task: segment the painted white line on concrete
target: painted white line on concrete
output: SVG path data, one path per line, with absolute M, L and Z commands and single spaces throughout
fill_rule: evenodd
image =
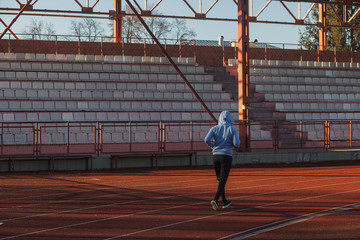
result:
M 346 205 L 329 209 L 327 209 L 317 212 L 304 215 L 275 222 L 264 225 L 235 234 L 230 235 L 232 236 L 223 237 L 226 238 L 231 237 L 236 235 L 243 234 L 243 235 L 230 239 L 233 240 L 241 240 L 274 230 L 289 226 L 315 218 L 332 214 L 349 210 L 360 207 L 360 202 L 359 202 L 348 205 Z M 245 233 L 245 232 L 249 232 L 250 233 Z

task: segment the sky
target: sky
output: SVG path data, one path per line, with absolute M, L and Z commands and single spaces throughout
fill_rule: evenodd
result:
M 299 30 L 303 30 L 303 27 L 293 25 L 254 23 L 250 23 L 249 31 L 250 35 L 250 40 L 256 40 L 265 43 L 274 43 L 297 44 L 299 37 Z M 237 22 L 200 20 L 186 20 L 187 27 L 193 29 L 197 34 L 196 39 L 203 40 L 218 40 L 219 36 L 223 36 L 225 41 L 236 41 L 237 37 Z M 207 17 L 212 18 L 218 18 L 237 19 L 237 6 L 233 0 L 202 0 L 188 0 L 188 2 L 198 14 L 200 11 L 200 2 L 202 13 L 206 12 L 213 3 L 217 2 L 208 12 Z M 11 28 L 14 33 L 23 33 L 25 29 L 34 18 L 37 21 L 41 20 L 46 23 L 51 22 L 57 34 L 70 34 L 70 23 L 73 18 L 53 17 L 40 17 L 28 16 L 22 15 Z M 183 0 L 141 0 L 137 0 L 138 4 L 145 9 L 145 2 L 147 1 L 149 7 L 161 2 L 155 10 L 165 15 L 190 16 L 194 16 L 194 14 Z M 283 21 L 294 22 L 293 18 L 279 1 L 273 0 L 258 17 L 258 20 L 271 21 Z M 80 6 L 73 0 L 38 0 L 33 7 L 36 9 L 71 10 L 80 10 Z M 113 9 L 113 0 L 99 0 L 93 11 L 108 12 Z M 269 0 L 249 0 L 250 5 L 252 1 L 252 14 L 256 16 Z M 0 0 L 0 8 L 20 8 L 16 0 Z M 296 17 L 298 17 L 298 3 L 293 3 L 285 2 L 287 6 Z M 8 25 L 14 17 L 14 15 L 5 15 L 6 11 L 0 11 L 0 18 Z M 301 3 L 301 19 L 310 7 L 311 3 Z M 98 20 L 109 36 L 111 31 L 108 27 L 109 20 Z M 97 0 L 77 0 L 85 7 L 88 2 L 91 7 Z M 4 31 L 5 27 L 0 22 L 0 32 Z M 123 11 L 125 8 L 125 0 L 122 1 Z M 17 0 L 24 4 L 26 0 Z

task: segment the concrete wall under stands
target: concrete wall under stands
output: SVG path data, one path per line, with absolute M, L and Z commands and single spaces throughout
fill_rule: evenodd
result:
M 238 152 L 233 154 L 233 163 L 234 167 L 240 167 L 245 165 L 262 166 L 266 166 L 270 165 L 274 167 L 279 166 L 297 164 L 301 166 L 303 164 L 319 164 L 331 162 L 341 163 L 343 161 L 354 161 L 354 164 L 358 164 L 358 160 L 360 160 L 360 152 L 358 148 L 357 150 L 344 150 L 314 151 L 303 151 L 265 152 Z M 48 171 L 48 162 L 45 160 L 37 160 L 33 159 L 28 161 L 23 160 L 15 161 L 14 168 L 14 172 L 44 171 Z M 141 156 L 139 157 L 129 157 L 118 160 L 117 169 L 142 168 L 151 168 L 151 157 Z M 158 167 L 189 167 L 189 156 L 158 156 Z M 83 160 L 58 160 L 54 164 L 55 171 L 86 171 L 86 162 Z M 210 152 L 198 153 L 196 163 L 193 155 L 192 162 L 193 167 L 212 167 L 212 156 Z M 111 169 L 111 165 L 110 156 L 103 156 L 99 157 L 94 157 L 92 163 L 92 170 L 107 170 Z M 0 172 L 8 172 L 9 168 L 8 161 L 0 161 Z

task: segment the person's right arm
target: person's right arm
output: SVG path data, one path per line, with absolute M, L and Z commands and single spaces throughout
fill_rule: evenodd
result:
M 240 146 L 240 141 L 239 136 L 235 128 L 233 128 L 233 146 L 238 147 Z

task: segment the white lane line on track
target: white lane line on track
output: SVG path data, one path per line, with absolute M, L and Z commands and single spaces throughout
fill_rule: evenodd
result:
M 184 207 L 204 204 L 208 202 L 200 202 L 200 203 L 181 205 L 160 209 L 154 209 L 142 212 L 130 214 L 116 216 L 109 218 L 100 219 L 68 225 L 61 226 L 53 228 L 45 229 L 28 233 L 21 234 L 13 236 L 2 238 L 0 240 L 4 240 L 27 236 L 57 230 L 74 227 L 89 224 L 95 223 L 127 217 L 136 215 L 147 214 L 155 212 L 170 210 L 183 207 Z M 105 239 L 107 240 L 119 238 L 128 236 L 143 232 L 145 232 L 172 226 L 200 220 L 208 218 L 213 217 L 230 214 L 236 212 L 240 212 L 253 209 L 254 207 L 243 209 L 234 211 L 217 214 L 210 215 L 202 217 L 165 225 L 154 228 L 146 229 L 140 231 L 129 233 L 125 235 L 117 236 Z M 329 196 L 353 192 L 360 191 L 360 190 L 352 190 L 354 191 L 349 191 L 338 193 L 334 193 L 297 199 L 290 200 L 263 205 L 257 206 L 257 208 L 265 207 L 269 206 L 278 205 L 283 203 L 299 201 L 310 199 Z M 360 180 L 355 182 L 350 182 L 338 184 L 331 184 L 319 186 L 313 187 L 315 186 L 296 189 L 278 191 L 274 192 L 289 192 L 299 190 L 311 189 L 320 187 L 324 187 L 349 184 L 360 183 Z M 263 193 L 255 194 L 253 196 L 267 195 Z
M 33 192 L 30 196 L 24 197 L 15 198 L 1 199 L 0 202 L 4 201 L 8 203 L 10 200 L 10 202 L 14 200 L 20 200 L 32 198 L 42 198 L 51 196 L 64 195 L 71 193 L 80 193 L 101 191 L 113 189 L 116 190 L 123 188 L 127 188 L 127 186 L 108 186 L 110 187 L 106 187 L 95 189 L 89 189 L 80 191 L 72 192 L 68 191 L 64 192 L 48 194 L 40 195 L 35 195 Z M 152 186 L 163 185 L 167 185 L 170 183 L 168 182 L 164 183 L 157 183 L 155 184 L 151 183 L 149 184 L 135 185 L 131 187 L 141 187 Z M 188 180 L 186 181 L 180 181 L 170 182 L 173 183 L 182 183 L 191 182 L 195 180 Z M 144 182 L 145 180 L 149 178 L 145 178 L 140 180 L 136 180 L 136 181 L 140 181 Z M 86 187 L 91 187 L 92 183 L 88 183 Z M 50 189 L 51 191 L 51 188 L 43 188 L 46 189 Z M 129 182 L 127 182 L 127 185 L 129 185 Z M 114 181 L 110 181 L 108 182 L 112 182 Z
M 165 225 L 142 230 L 126 234 L 104 239 L 105 240 L 111 240 L 126 237 L 137 234 L 150 231 L 156 230 L 181 224 L 183 224 L 200 220 L 212 217 L 217 216 L 227 215 L 231 213 L 240 212 L 253 209 L 255 207 L 250 207 L 252 208 L 247 208 L 239 210 L 217 214 L 205 216 L 199 218 L 191 219 L 179 222 L 169 224 Z M 336 193 L 321 195 L 314 197 L 310 197 L 285 201 L 257 206 L 256 208 L 260 208 L 264 207 L 277 205 L 290 202 L 294 202 L 299 201 L 316 198 L 324 197 L 341 194 L 346 193 L 355 192 L 359 192 L 360 190 L 355 190 L 338 193 Z
M 211 193 L 210 190 L 206 192 L 200 192 L 196 194 L 186 194 L 169 196 L 150 199 L 146 199 L 127 201 L 127 202 L 107 204 L 84 208 L 79 208 L 75 209 L 56 212 L 45 213 L 34 215 L 15 218 L 7 219 L 2 221 L 11 221 L 31 218 L 43 216 L 47 216 L 51 215 L 68 213 L 93 209 L 99 208 L 106 207 L 121 205 L 132 203 L 136 203 L 157 200 L 161 200 L 176 197 L 190 196 L 195 195 Z M 18 207 L 26 207 L 40 205 L 52 204 L 69 202 L 90 199 L 109 196 L 108 195 L 98 196 L 93 197 L 73 200 L 62 200 L 44 203 L 34 204 L 22 205 Z M 235 183 L 241 182 L 242 183 L 250 182 L 265 181 L 272 180 L 276 179 L 277 180 L 285 178 L 288 178 L 288 175 L 283 177 L 276 177 L 261 179 L 242 181 L 235 181 Z M 257 187 L 276 186 L 280 185 L 284 185 L 286 183 L 280 182 L 282 183 L 264 185 L 260 185 L 254 186 Z M 318 181 L 318 179 L 314 180 L 310 180 L 294 182 L 292 183 L 301 183 Z M 232 190 L 255 188 L 252 186 L 248 187 L 233 188 L 229 190 Z M 193 185 L 190 187 L 195 187 L 211 185 L 212 183 L 204 184 L 195 186 Z M 182 181 L 172 182 L 174 183 L 193 182 L 191 181 Z M 126 193 L 124 194 L 132 194 L 140 191 L 134 191 Z M 142 186 L 153 186 L 156 184 L 147 184 L 145 185 L 139 185 Z M 179 187 L 177 188 L 169 188 L 172 189 L 180 189 L 184 187 Z M 121 193 L 114 196 L 122 195 L 125 193 Z M 169 189 L 168 188 L 160 190 L 165 191 Z M 278 193 L 278 191 L 274 192 L 270 192 L 270 194 L 274 193 Z M 253 195 L 257 197 L 258 194 Z M 133 186 L 136 187 L 138 186 Z M 282 192 L 284 191 L 279 191 Z M 259 194 L 262 195 L 264 194 Z
M 101 191 L 114 189 L 118 190 L 120 188 L 125 188 L 123 187 L 106 187 L 102 188 L 96 189 L 91 189 L 73 192 L 65 192 L 41 195 L 37 195 L 31 194 L 31 196 L 18 198 L 14 198 L 4 199 L 0 200 L 0 202 L 3 201 L 10 202 L 13 200 L 19 200 L 33 198 L 40 198 L 52 196 L 65 195 L 70 193 L 74 193 L 78 194 L 80 193 Z M 26 207 L 43 205 L 50 204 L 58 203 L 84 200 L 96 198 L 102 196 L 96 195 L 96 197 L 84 198 L 82 198 L 74 200 L 62 200 L 49 202 L 39 203 L 20 205 L 4 208 L 0 207 L 0 211 L 3 210 L 17 208 L 22 208 Z M 292 172 L 287 172 L 287 175 L 282 177 L 276 177 L 265 179 L 256 179 L 255 181 L 260 181 L 267 180 L 287 178 L 287 177 L 291 176 Z M 160 184 L 154 184 L 149 184 L 135 185 L 131 187 L 133 188 L 138 187 L 153 186 L 157 186 Z M 180 181 L 170 182 L 173 183 L 184 183 L 188 182 L 199 181 L 200 180 L 189 180 L 185 181 Z M 244 177 L 248 176 L 246 174 L 252 173 L 254 172 L 241 172 L 241 173 Z M 248 180 L 246 181 L 242 181 L 243 183 L 250 182 L 255 182 L 253 181 L 255 180 Z M 297 174 L 301 174 L 304 172 L 293 172 Z M 127 193 L 128 194 L 132 194 L 138 191 L 136 191 Z M 164 184 L 168 185 L 170 183 L 166 182 L 168 183 L 161 183 L 160 185 Z M 141 179 L 139 180 L 135 180 L 138 181 L 142 181 L 145 179 Z M 309 174 L 309 171 L 306 171 L 306 174 Z M 103 195 L 105 197 L 110 195 Z M 87 184 L 91 185 L 91 183 Z M 168 189 L 164 189 L 162 190 L 166 190 Z M 324 169 L 327 170 L 329 169 Z M 322 173 L 325 174 L 327 173 Z M 208 185 L 210 184 L 205 184 Z
M 217 239 L 219 240 L 224 239 L 236 236 L 235 238 L 231 238 L 231 240 L 242 240 L 251 237 L 274 230 L 282 228 L 288 226 L 292 225 L 309 220 L 315 218 L 324 216 L 336 213 L 351 210 L 360 207 L 360 202 L 359 202 L 351 204 L 337 207 L 307 214 L 300 216 L 279 221 L 274 222 L 243 231 L 238 233 L 232 234 L 222 238 Z
M 122 215 L 117 216 L 110 218 L 101 219 L 69 225 L 62 226 L 50 229 L 46 229 L 34 232 L 22 234 L 21 235 L 6 237 L 1 239 L 9 239 L 21 236 L 25 236 L 45 232 L 61 229 L 68 228 L 88 224 L 110 220 L 131 216 L 144 214 L 161 211 L 169 210 L 183 207 L 187 206 L 203 204 L 207 202 L 203 202 L 188 205 L 190 204 L 176 206 L 168 208 L 160 209 L 155 209 L 137 213 Z M 315 187 L 309 187 L 305 188 L 277 191 L 266 193 L 255 194 L 246 196 L 239 197 L 239 198 L 263 195 L 277 193 L 293 191 L 305 189 L 310 189 Z M 142 201 L 149 201 L 153 200 L 164 199 L 174 197 L 187 196 L 196 195 L 194 194 L 185 194 L 181 195 L 168 196 L 161 198 L 153 199 L 139 200 Z M 328 185 L 316 186 L 317 187 L 331 186 L 355 183 L 360 183 L 358 182 L 351 182 L 349 183 L 332 184 Z M 302 183 L 307 182 L 318 181 L 318 179 L 313 180 L 294 182 L 292 183 Z M 107 206 L 125 204 L 123 203 L 119 203 L 115 204 L 105 205 L 99 207 Z M 84 209 L 76 209 L 75 211 L 81 210 L 92 209 L 97 207 L 92 207 Z M 219 215 L 224 215 L 222 214 L 215 214 L 217 215 L 212 215 L 204 217 L 205 218 L 211 217 Z M 279 184 L 270 184 L 266 186 L 273 186 L 282 184 L 286 183 L 281 183 Z M 242 188 L 232 188 L 231 190 L 240 189 L 244 189 Z M 202 193 L 196 193 L 198 194 L 211 193 L 209 192 L 204 192 Z M 196 219 L 188 221 L 194 221 L 198 219 Z M 338 178 L 344 178 L 342 177 L 335 177 Z M 287 181 L 286 184 L 290 184 Z M 69 210 L 64 212 L 70 212 Z M 47 215 L 52 215 L 50 214 L 44 214 Z M 273 205 L 277 205 L 276 203 Z M 237 212 L 239 211 L 232 211 Z M 264 180 L 266 179 L 261 179 Z M 242 211 L 244 210 L 239 210 Z M 180 224 L 182 223 L 177 223 Z
M 61 200 L 53 201 L 49 202 L 37 203 L 27 204 L 8 207 L 0 207 L 0 211 L 3 210 L 18 208 L 32 207 L 37 206 L 44 205 L 61 203 L 70 202 L 76 202 L 84 200 L 89 200 L 97 198 L 112 196 L 124 195 L 128 194 L 132 194 L 142 191 L 140 190 L 136 190 L 136 191 L 118 194 L 98 195 L 97 195 L 93 197 L 75 199 Z M 58 193 L 54 194 L 42 195 L 45 196 L 64 195 L 69 193 L 76 194 L 87 192 L 92 192 L 108 190 L 113 189 L 117 190 L 121 187 L 105 187 L 107 188 L 103 188 L 91 190 L 92 189 L 74 192 Z M 239 182 L 243 183 L 252 182 L 265 181 L 272 180 L 276 180 L 286 178 L 289 176 L 284 176 L 282 177 L 276 177 L 261 179 L 241 181 L 236 181 L 235 183 Z M 150 186 L 158 186 L 158 184 L 144 184 L 142 185 L 138 185 L 132 186 L 132 188 Z M 194 181 L 198 182 L 199 180 L 188 180 L 186 181 L 180 181 L 170 182 L 173 183 L 185 183 L 194 182 Z M 193 186 L 190 187 L 194 187 L 211 185 L 214 183 L 210 183 L 208 184 Z M 156 189 L 156 192 L 160 190 L 165 191 L 169 189 L 169 188 L 162 189 L 160 188 L 161 189 Z M 167 183 L 161 183 L 160 185 L 164 184 L 169 185 L 168 181 Z M 183 187 L 179 187 L 177 188 L 170 188 L 172 189 L 185 188 Z M 17 198 L 17 200 L 22 199 L 29 199 L 27 198 Z M 203 179 L 205 180 L 200 180 L 202 181 L 210 181 L 207 179 Z M 79 210 L 82 210 L 81 207 Z M 239 188 L 235 188 L 235 190 L 237 189 Z M 29 197 L 33 197 L 33 195 Z M 247 187 L 243 188 L 246 189 Z M 310 180 L 313 181 L 315 180 Z M 208 192 L 203 192 L 206 193 Z
M 133 194 L 137 192 L 140 192 L 142 190 L 137 190 L 135 191 L 122 193 L 118 194 L 98 195 L 94 196 L 95 197 L 81 198 L 76 199 L 60 200 L 48 202 L 38 203 L 37 203 L 13 206 L 5 208 L 0 207 L 0 211 L 3 210 L 9 209 L 20 208 L 36 206 L 43 205 L 60 203 L 65 202 L 75 202 L 97 198 L 104 197 L 112 195 L 120 195 Z M 97 189 L 92 189 L 72 192 L 58 193 L 54 195 L 59 195 L 76 194 L 88 192 L 94 192 L 108 190 L 119 190 L 119 188 L 124 188 L 122 187 L 107 187 L 103 188 Z M 191 180 L 187 181 L 181 181 L 166 183 L 166 185 L 177 183 L 185 183 L 192 182 L 195 180 L 189 181 Z M 149 184 L 145 185 L 133 186 L 133 188 L 139 187 L 152 186 L 158 186 L 155 184 Z M 162 188 L 158 189 L 155 189 L 156 191 L 161 190 L 168 190 L 169 188 L 161 189 Z M 55 196 L 53 195 L 44 195 L 47 196 Z M 23 197 L 19 199 L 27 199 Z M 203 180 L 206 181 L 210 181 L 207 179 Z M 170 188 L 171 189 L 177 189 L 175 188 Z M 161 185 L 165 184 L 164 182 L 163 184 L 159 184 Z M 205 184 L 208 185 L 210 184 Z
M 10 202 L 14 200 L 19 200 L 33 198 L 41 198 L 53 196 L 64 195 L 71 193 L 82 193 L 94 191 L 94 192 L 98 191 L 102 191 L 112 189 L 126 188 L 126 186 L 120 186 L 116 187 L 112 186 L 113 187 L 106 187 L 95 189 L 90 189 L 74 192 L 65 192 L 56 193 L 41 195 L 37 195 L 32 192 L 31 196 L 15 198 L 0 199 L 0 202 L 6 202 L 6 203 Z M 289 177 L 293 174 L 303 174 L 309 175 L 311 171 L 312 170 L 305 170 L 307 171 L 299 172 L 286 172 L 287 175 L 283 176 L 285 177 Z M 240 174 L 245 177 L 249 174 L 257 176 L 253 171 L 241 171 Z M 81 186 L 85 187 L 93 185 L 93 183 L 85 182 L 83 182 L 76 185 L 77 186 Z M 139 187 L 150 186 L 159 185 L 159 183 L 154 184 L 149 184 L 135 185 L 131 187 Z M 327 174 L 326 172 L 332 170 L 330 169 L 321 169 L 323 173 L 321 174 Z M 173 183 L 186 182 L 191 182 L 195 180 L 189 180 L 187 181 L 176 181 Z M 149 178 L 145 178 L 143 179 L 133 180 L 136 182 L 140 181 L 140 182 L 145 180 Z M 51 178 L 51 180 L 60 181 L 62 180 L 58 178 Z M 260 174 L 260 176 L 267 176 L 265 172 L 264 174 Z M 105 184 L 108 182 L 113 182 L 113 180 L 109 180 L 104 183 Z M 168 183 L 160 183 L 160 185 L 167 184 L 167 185 L 170 183 L 166 182 Z M 41 188 L 44 189 L 53 189 L 50 187 L 46 187 L 48 188 Z M 322 176 L 317 173 L 316 175 L 321 177 Z M 269 174 L 269 176 L 273 176 L 273 174 Z M 126 182 L 127 185 L 129 185 L 129 182 Z M 3 209 L 5 208 L 0 208 L 0 210 Z M 125 179 L 124 181 L 121 182 L 125 182 Z M 213 178 L 213 176 L 210 177 Z M 203 175 L 206 176 L 208 175 Z M 246 182 L 248 181 L 243 181 Z M 35 188 L 38 189 L 40 188 Z
M 72 209 L 73 210 L 67 210 L 56 212 L 45 213 L 34 215 L 14 218 L 2 220 L 6 222 L 17 220 L 26 219 L 43 216 L 47 216 L 51 215 L 68 213 L 88 210 L 93 209 L 122 205 L 129 204 L 144 202 L 157 200 L 161 200 L 178 197 L 191 196 L 211 193 L 214 191 L 207 191 L 205 192 L 199 192 L 195 194 L 190 193 L 192 194 L 186 193 L 188 194 L 174 195 L 168 196 L 149 199 L 133 200 L 125 202 L 108 204 L 98 205 L 92 207 Z M 257 187 L 274 186 L 287 184 L 289 183 L 282 183 L 284 182 L 276 184 L 260 185 L 256 186 Z M 62 201 L 54 202 L 49 203 L 49 204 L 75 201 L 78 202 L 78 198 L 77 200 Z M 184 188 L 182 187 L 177 187 L 179 188 L 174 188 L 160 189 L 164 191 L 171 189 L 171 190 Z M 196 187 L 210 185 L 212 184 L 203 184 L 201 185 L 193 185 L 190 187 Z M 293 182 L 296 183 L 300 183 L 316 181 L 314 180 L 306 180 L 308 181 Z M 254 186 L 249 186 L 251 187 L 243 187 L 240 189 L 254 188 Z M 273 178 L 270 178 L 266 179 L 262 179 L 262 181 L 271 180 L 275 179 Z M 130 194 L 137 193 L 137 191 L 133 191 L 135 192 L 126 193 L 126 194 Z M 241 188 L 232 188 L 234 189 L 229 189 L 232 190 L 236 190 Z M 124 193 L 120 194 L 114 196 L 123 195 L 123 194 Z M 95 197 L 92 198 L 99 198 L 99 196 Z M 244 181 L 240 181 L 238 182 L 242 182 Z

